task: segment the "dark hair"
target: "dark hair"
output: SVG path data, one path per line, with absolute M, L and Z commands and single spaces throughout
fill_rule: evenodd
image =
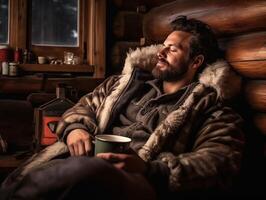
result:
M 171 25 L 173 29 L 173 31 L 182 31 L 187 32 L 192 34 L 193 36 L 190 43 L 190 50 L 189 54 L 190 58 L 192 58 L 198 55 L 202 54 L 204 57 L 204 61 L 203 66 L 204 66 L 213 62 L 216 61 L 219 55 L 220 51 L 219 49 L 217 40 L 211 28 L 206 24 L 198 20 L 194 19 L 189 19 L 188 20 L 186 16 L 178 16 L 175 20 L 171 22 Z

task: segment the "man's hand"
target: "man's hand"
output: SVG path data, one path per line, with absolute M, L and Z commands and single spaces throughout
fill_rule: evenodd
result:
M 82 129 L 75 129 L 70 132 L 67 137 L 67 145 L 69 149 L 71 156 L 87 155 L 91 155 L 93 150 L 92 142 L 92 138 L 88 132 Z
M 145 173 L 147 167 L 147 163 L 141 159 L 138 155 L 134 154 L 107 153 L 100 153 L 96 155 L 96 156 L 112 163 L 116 168 L 124 170 L 128 172 L 135 173 Z

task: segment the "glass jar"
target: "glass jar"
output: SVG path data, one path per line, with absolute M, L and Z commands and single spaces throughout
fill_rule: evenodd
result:
M 18 74 L 18 63 L 12 62 L 10 63 L 9 64 L 9 76 L 17 76 Z
M 9 74 L 9 67 L 8 62 L 4 61 L 3 63 L 2 61 L 2 75 L 4 76 L 8 76 Z

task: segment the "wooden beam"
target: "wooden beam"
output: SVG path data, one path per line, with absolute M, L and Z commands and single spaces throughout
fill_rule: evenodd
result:
M 266 0 L 251 0 L 247 1 L 239 0 L 195 0 L 191 1 L 185 0 L 179 0 L 157 7 L 155 7 L 144 16 L 143 25 L 144 37 L 151 42 L 162 42 L 171 31 L 170 23 L 179 15 L 185 15 L 189 18 L 196 18 L 210 25 L 214 30 L 216 34 L 220 37 L 231 35 L 235 35 L 240 33 L 265 30 L 266 6 Z
M 260 32 L 252 33 L 238 36 L 230 38 L 226 41 L 225 47 L 226 51 L 226 59 L 231 62 L 247 61 L 256 60 L 256 61 L 261 60 L 266 60 L 266 31 L 262 31 Z
M 42 92 L 55 93 L 55 89 L 58 83 L 64 83 L 70 85 L 77 89 L 80 94 L 85 94 L 91 91 L 102 82 L 104 81 L 104 78 L 81 77 L 69 78 L 47 78 L 35 76 L 12 77 L 6 77 L 0 76 L 0 93 L 7 94 L 29 94 L 35 92 Z
M 252 108 L 257 111 L 262 112 L 266 112 L 266 80 L 251 80 L 247 82 L 244 88 L 246 99 L 247 97 L 247 101 Z
M 26 48 L 26 44 L 27 26 L 27 15 L 24 13 L 27 13 L 27 0 L 11 0 L 10 3 L 10 46 L 15 48 L 16 47 L 24 49 Z
M 89 65 L 64 65 L 66 64 L 60 65 L 42 64 L 20 64 L 19 67 L 22 70 L 28 72 L 60 72 L 79 73 L 93 73 L 94 71 L 93 67 Z

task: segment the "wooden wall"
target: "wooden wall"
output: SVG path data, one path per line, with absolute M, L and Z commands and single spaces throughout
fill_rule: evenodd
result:
M 170 33 L 170 22 L 175 19 L 178 15 L 185 15 L 189 18 L 197 18 L 209 24 L 214 30 L 219 39 L 220 46 L 225 52 L 225 56 L 235 70 L 242 76 L 244 81 L 243 86 L 243 100 L 247 102 L 247 107 L 242 108 L 249 118 L 259 130 L 259 136 L 264 144 L 264 158 L 266 158 L 266 20 L 266 0 L 212 0 L 177 0 L 179 1 L 170 2 L 154 8 L 144 15 L 143 22 L 143 35 L 148 43 L 153 43 L 162 42 L 166 36 Z M 248 134 L 258 134 L 254 129 Z
M 113 16 L 112 28 L 113 40 L 110 56 L 111 67 L 110 68 L 112 73 L 119 73 L 122 69 L 127 51 L 131 48 L 135 48 L 144 44 L 146 45 L 163 42 L 166 37 L 170 32 L 170 22 L 179 15 L 185 15 L 191 18 L 197 18 L 207 23 L 212 27 L 219 39 L 220 46 L 225 52 L 226 58 L 238 73 L 244 77 L 244 86 L 243 90 L 247 101 L 254 112 L 252 114 L 254 121 L 263 134 L 266 136 L 266 97 L 266 25 L 265 21 L 266 17 L 266 0 L 214 0 L 179 0 L 175 1 L 171 0 L 138 0 L 134 1 L 128 0 L 111 0 L 116 12 Z
M 121 72 L 123 67 L 126 56 L 126 54 L 130 49 L 134 49 L 144 44 L 143 35 L 143 18 L 146 13 L 151 9 L 158 6 L 174 0 L 112 0 L 109 9 L 112 9 L 112 13 L 108 17 L 112 18 L 110 26 L 112 37 L 110 38 L 111 42 L 109 49 L 109 55 L 108 62 L 106 62 L 111 64 L 107 66 L 107 71 L 109 71 L 109 74 L 116 74 Z

